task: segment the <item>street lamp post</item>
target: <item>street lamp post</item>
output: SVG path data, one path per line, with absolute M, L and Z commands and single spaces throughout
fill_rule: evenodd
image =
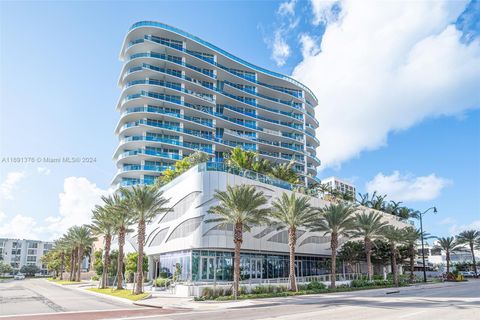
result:
M 425 261 L 424 242 L 424 236 L 423 227 L 422 216 L 428 212 L 428 211 L 433 209 L 433 213 L 437 213 L 437 210 L 435 206 L 428 209 L 423 212 L 419 212 L 420 227 L 421 235 L 422 254 L 423 272 L 423 276 L 425 284 L 427 282 L 426 269 Z

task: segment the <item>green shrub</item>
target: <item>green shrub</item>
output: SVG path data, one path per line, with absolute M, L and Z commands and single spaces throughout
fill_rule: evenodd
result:
M 170 285 L 171 281 L 171 279 L 163 278 L 158 278 L 153 281 L 153 285 L 157 287 L 164 287 Z
M 307 290 L 321 290 L 326 289 L 326 285 L 317 281 L 311 281 L 307 286 Z
M 97 275 L 95 275 L 91 277 L 91 280 L 94 281 L 98 281 L 99 280 L 99 276 Z

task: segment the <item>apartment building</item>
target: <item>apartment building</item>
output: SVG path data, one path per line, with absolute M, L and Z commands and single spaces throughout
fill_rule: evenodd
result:
M 47 274 L 47 267 L 43 265 L 40 259 L 46 253 L 53 248 L 53 242 L 49 242 L 33 240 L 0 238 L 0 260 L 5 262 L 11 265 L 15 274 L 25 265 L 35 265 L 40 269 L 42 274 Z

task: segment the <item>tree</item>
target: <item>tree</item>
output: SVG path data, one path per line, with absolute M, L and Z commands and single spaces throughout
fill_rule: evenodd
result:
M 443 238 L 438 238 L 438 242 L 436 246 L 435 247 L 445 251 L 446 255 L 447 273 L 447 274 L 450 273 L 450 255 L 452 252 L 460 250 L 461 248 L 456 241 L 454 237 L 441 237 Z
M 235 167 L 246 170 L 254 170 L 254 164 L 256 160 L 258 154 L 253 151 L 249 150 L 243 150 L 240 146 L 236 146 L 226 157 L 226 164 L 232 167 Z
M 112 237 L 114 233 L 115 229 L 114 215 L 116 209 L 108 206 L 101 206 L 97 205 L 93 211 L 92 222 L 90 226 L 89 226 L 93 234 L 97 236 L 103 236 L 104 240 L 104 248 L 103 267 L 102 278 L 101 276 L 100 287 L 103 289 L 107 287 L 108 283 L 108 269 L 110 261 L 109 257 L 111 245 Z M 103 199 L 108 200 L 104 196 Z
M 3 261 L 0 261 L 0 274 L 11 274 L 13 271 L 13 267 L 12 269 L 11 265 Z
M 388 224 L 387 222 L 383 221 L 380 214 L 373 211 L 370 211 L 368 214 L 364 212 L 357 214 L 354 226 L 354 231 L 352 232 L 352 236 L 362 238 L 364 242 L 367 265 L 368 273 L 368 277 L 371 282 L 373 273 L 373 268 L 371 260 L 372 240 L 381 237 L 383 230 Z
M 298 228 L 306 226 L 312 223 L 316 214 L 312 207 L 310 206 L 308 198 L 303 196 L 297 197 L 295 193 L 292 193 L 290 197 L 284 192 L 280 198 L 273 201 L 271 216 L 274 219 L 278 229 L 287 228 L 288 232 L 289 258 L 289 289 L 293 291 L 297 291 L 297 287 L 295 273 L 295 252 Z
M 91 246 L 95 239 L 92 234 L 90 229 L 87 225 L 80 226 L 73 226 L 73 238 L 77 248 L 78 261 L 77 259 L 78 266 L 77 270 L 76 281 L 80 281 L 81 279 L 80 277 L 82 264 L 85 253 L 85 250 Z
M 34 276 L 35 274 L 40 272 L 40 268 L 38 266 L 34 265 L 25 265 L 21 267 L 20 272 L 26 275 L 27 276 Z
M 415 277 L 414 274 L 414 269 L 416 250 L 416 246 L 417 242 L 421 237 L 421 232 L 413 227 L 408 227 L 410 228 L 405 229 L 405 242 L 408 248 L 408 251 L 410 260 L 409 265 L 410 263 L 410 282 L 413 283 Z
M 392 262 L 392 270 L 393 278 L 395 286 L 399 287 L 398 271 L 397 260 L 396 260 L 398 252 L 397 245 L 404 240 L 405 235 L 404 231 L 400 229 L 390 225 L 383 228 L 383 236 L 387 241 L 389 245 Z
M 271 176 L 284 181 L 294 184 L 298 184 L 299 182 L 299 177 L 297 173 L 293 170 L 293 167 L 295 163 L 292 161 L 288 163 L 281 163 L 274 166 L 271 170 L 269 174 Z
M 235 247 L 234 254 L 234 276 L 233 295 L 236 299 L 239 291 L 240 271 L 240 251 L 243 240 L 243 234 L 244 230 L 248 232 L 254 226 L 265 224 L 269 223 L 268 215 L 271 209 L 265 207 L 267 200 L 261 191 L 257 192 L 254 186 L 242 185 L 238 185 L 234 187 L 228 186 L 226 191 L 222 191 L 216 190 L 214 197 L 221 204 L 211 207 L 208 212 L 219 217 L 207 220 L 207 222 L 221 222 L 221 226 L 228 224 L 233 224 L 234 228 L 233 233 L 233 239 Z
M 476 276 L 478 275 L 477 270 L 476 261 L 474 251 L 475 243 L 480 240 L 480 231 L 474 230 L 468 230 L 461 232 L 457 237 L 457 243 L 460 244 L 468 244 L 472 255 L 472 260 L 474 268 L 474 271 Z
M 125 270 L 127 274 L 129 279 L 133 279 L 133 274 L 137 271 L 138 267 L 137 268 L 138 258 L 138 253 L 136 252 L 132 252 L 127 254 L 126 259 Z M 143 258 L 143 267 L 142 265 L 143 272 L 147 272 L 148 270 L 148 259 L 145 255 Z M 132 275 L 132 278 L 130 278 L 130 275 Z
M 53 247 L 55 248 L 49 251 L 40 258 L 41 262 L 47 266 L 47 269 L 49 273 L 54 272 L 54 277 L 56 278 L 59 274 L 61 271 L 62 263 L 62 259 L 61 257 L 62 251 L 58 250 L 57 247 Z
M 170 208 L 165 207 L 170 200 L 163 197 L 163 192 L 153 186 L 142 185 L 138 186 L 135 186 L 131 189 L 121 188 L 120 191 L 125 200 L 126 205 L 130 212 L 132 212 L 134 218 L 137 223 L 137 240 L 138 248 L 137 277 L 134 293 L 139 294 L 143 293 L 143 273 L 142 264 L 144 253 L 145 234 L 146 230 L 146 224 L 154 220 L 157 216 L 170 210 Z
M 338 238 L 343 236 L 347 237 L 353 229 L 355 216 L 354 218 L 355 207 L 347 203 L 341 202 L 337 203 L 331 204 L 323 208 L 319 209 L 319 215 L 316 221 L 311 224 L 311 231 L 315 231 L 322 232 L 326 235 L 330 235 L 331 239 L 330 247 L 332 252 L 331 265 L 331 288 L 335 288 L 336 278 L 336 257 L 338 245 Z
M 173 180 L 192 167 L 201 163 L 206 162 L 210 160 L 211 156 L 204 152 L 197 151 L 183 158 L 183 159 L 176 161 L 174 165 L 175 169 L 168 168 L 164 171 L 163 171 L 161 177 L 157 178 L 155 184 L 157 188 L 159 188 Z
M 102 198 L 104 202 L 104 208 L 112 215 L 113 227 L 114 232 L 117 236 L 118 248 L 117 260 L 117 264 L 115 269 L 117 273 L 117 289 L 123 289 L 124 250 L 125 240 L 126 234 L 131 231 L 130 227 L 134 222 L 132 213 L 127 207 L 125 201 L 121 198 L 119 192 L 111 196 Z M 111 255 L 113 260 L 112 253 Z
M 356 273 L 358 272 L 356 266 L 357 263 L 365 259 L 365 252 L 364 245 L 362 241 L 348 241 L 343 244 L 338 252 L 338 259 L 344 261 L 347 265 L 351 272 Z

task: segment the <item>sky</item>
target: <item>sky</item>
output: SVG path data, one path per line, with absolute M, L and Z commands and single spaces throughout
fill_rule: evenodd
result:
M 112 157 L 118 142 L 113 132 L 119 118 L 114 109 L 120 94 L 117 84 L 121 66 L 118 56 L 124 36 L 134 22 L 144 20 L 162 21 L 194 34 L 254 64 L 292 76 L 310 87 L 319 99 L 316 116 L 320 124 L 317 135 L 321 142 L 317 155 L 322 161 L 318 177 L 338 176 L 352 181 L 361 193 L 377 191 L 414 209 L 423 210 L 435 205 L 439 214 L 427 214 L 424 219 L 425 231 L 438 236 L 450 236 L 468 228 L 480 228 L 480 1 L 377 2 L 365 1 L 337 1 L 325 2 L 313 1 L 126 1 L 0 2 L 0 237 L 39 239 L 55 239 L 71 226 L 88 222 L 94 205 L 99 202 L 100 196 L 111 192 L 111 181 L 116 170 Z M 48 163 L 45 158 L 71 158 L 72 162 Z

